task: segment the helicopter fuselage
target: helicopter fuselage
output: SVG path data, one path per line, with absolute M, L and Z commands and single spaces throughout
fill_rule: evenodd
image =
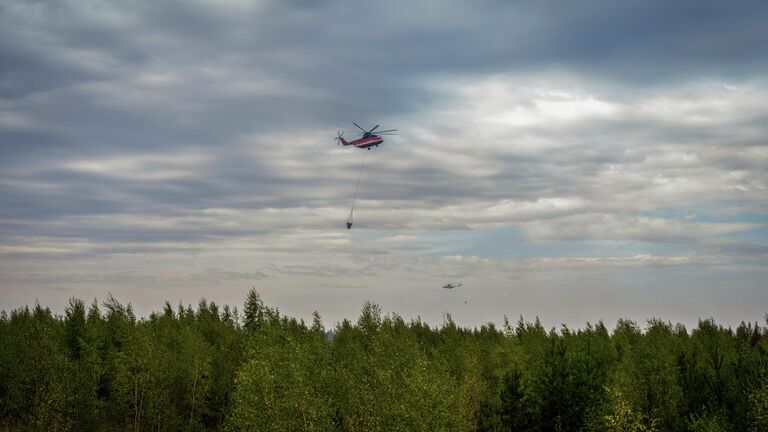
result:
M 371 135 L 362 137 L 351 141 L 347 141 L 341 138 L 341 142 L 344 146 L 351 145 L 360 148 L 368 148 L 380 145 L 384 140 L 382 137 L 372 134 Z

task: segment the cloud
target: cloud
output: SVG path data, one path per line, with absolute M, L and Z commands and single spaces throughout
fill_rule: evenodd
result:
M 558 81 L 537 82 L 529 77 L 495 77 L 463 87 L 441 86 L 458 89 L 444 99 L 451 102 L 421 114 L 429 123 L 413 126 L 415 138 L 406 143 L 394 138 L 391 149 L 370 157 L 358 204 L 361 212 L 376 219 L 366 226 L 387 230 L 479 229 L 504 226 L 518 226 L 527 239 L 565 240 L 613 238 L 680 243 L 682 232 L 686 239 L 755 229 L 757 224 L 689 223 L 661 218 L 644 219 L 633 214 L 660 208 L 691 208 L 727 206 L 736 200 L 742 208 L 760 210 L 766 187 L 766 175 L 757 167 L 767 156 L 759 144 L 736 142 L 726 151 L 718 131 L 724 127 L 736 127 L 756 114 L 755 101 L 766 93 L 760 84 L 737 92 L 704 84 L 678 94 L 654 91 L 637 101 L 592 96 L 603 91 L 587 83 L 560 85 Z M 72 225 L 69 232 L 90 240 L 157 241 L 162 239 L 213 240 L 271 233 L 291 245 L 291 230 L 322 230 L 337 225 L 333 222 L 343 214 L 360 160 L 353 154 L 317 144 L 320 131 L 300 130 L 293 133 L 248 134 L 229 144 L 227 154 L 196 146 L 163 154 L 154 152 L 72 158 L 47 166 L 17 166 L 6 175 L 7 195 L 30 203 L 29 211 L 51 210 L 44 218 Z M 718 101 L 727 117 L 700 115 L 686 101 L 700 94 Z M 695 117 L 702 141 L 677 142 Z M 8 209 L 7 218 L 28 219 L 23 209 Z M 663 116 L 656 106 L 664 99 Z M 462 120 L 467 127 L 451 129 Z M 517 122 L 516 115 L 533 120 Z M 68 195 L 73 201 L 59 201 Z
M 761 227 L 761 224 L 747 223 L 709 223 L 685 221 L 639 216 L 603 214 L 580 214 L 552 220 L 537 220 L 524 223 L 520 225 L 524 237 L 533 241 L 554 241 L 591 239 L 604 240 L 624 240 L 684 244 L 691 245 L 711 237 L 749 231 Z
M 661 272 L 765 268 L 764 228 L 768 220 L 768 121 L 766 5 L 761 2 L 611 2 L 596 0 L 578 3 L 484 2 L 391 2 L 362 5 L 355 3 L 161 1 L 138 4 L 63 2 L 0 2 L 0 189 L 0 254 L 32 276 L 20 279 L 8 268 L 0 277 L 4 285 L 22 287 L 44 285 L 45 273 L 74 287 L 77 283 L 152 287 L 212 284 L 234 286 L 248 279 L 307 286 L 313 277 L 378 293 L 377 277 L 389 284 L 405 274 L 415 283 L 432 284 L 418 278 L 489 274 L 504 281 L 516 271 L 566 272 L 590 269 Z M 337 127 L 354 122 L 401 130 L 367 157 L 357 201 L 354 230 L 343 230 L 361 161 L 361 152 L 332 145 Z M 111 272 L 87 264 L 104 260 L 114 266 Z M 476 257 L 443 261 L 442 255 Z M 169 266 L 165 271 L 153 268 L 153 261 Z M 66 271 L 75 264 L 89 270 Z

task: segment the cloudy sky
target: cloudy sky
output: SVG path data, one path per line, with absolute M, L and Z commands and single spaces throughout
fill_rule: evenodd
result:
M 378 1 L 34 1 L 0 0 L 0 310 L 39 302 L 61 312 L 69 297 L 104 300 L 109 292 L 144 316 L 167 301 L 195 304 L 202 296 L 221 304 L 240 305 L 251 286 L 281 312 L 307 320 L 316 309 L 328 324 L 357 316 L 365 299 L 375 301 L 388 311 L 438 324 L 447 311 L 463 326 L 538 316 L 547 326 L 657 317 L 690 325 L 705 316 L 733 326 L 744 320 L 761 321 L 768 308 L 768 3 L 763 1 Z M 352 122 L 401 131 L 367 154 L 351 231 L 345 225 L 364 150 L 334 145 L 337 129 L 354 132 Z M 464 282 L 458 290 L 441 289 L 447 282 Z

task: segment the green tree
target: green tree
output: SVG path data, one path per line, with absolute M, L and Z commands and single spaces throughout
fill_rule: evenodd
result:
M 613 337 L 620 361 L 613 375 L 611 387 L 622 394 L 633 411 L 641 415 L 647 428 L 655 427 L 667 431 L 685 430 L 685 417 L 680 416 L 682 401 L 682 390 L 680 386 L 677 361 L 679 355 L 680 339 L 683 335 L 670 324 L 657 320 L 650 320 L 644 336 L 634 323 L 629 321 L 619 321 Z
M 517 431 L 521 432 L 537 430 L 537 414 L 530 394 L 525 385 L 522 373 L 517 367 L 506 374 L 502 382 L 502 387 L 500 395 L 500 406 L 499 413 L 501 425 L 508 431 Z
M 754 389 L 748 396 L 749 406 L 748 423 L 750 431 L 755 432 L 768 430 L 768 379 L 763 379 L 762 384 Z
M 247 296 L 244 309 L 245 319 L 244 328 L 251 332 L 259 330 L 263 326 L 266 319 L 266 309 L 258 293 L 255 289 L 250 290 Z
M 274 320 L 269 322 L 263 321 L 252 347 L 250 359 L 237 376 L 231 416 L 227 425 L 227 430 L 243 430 L 279 431 L 290 430 L 319 431 L 333 430 L 333 409 L 328 389 L 331 384 L 331 372 L 330 353 L 323 335 L 304 326 L 290 321 Z

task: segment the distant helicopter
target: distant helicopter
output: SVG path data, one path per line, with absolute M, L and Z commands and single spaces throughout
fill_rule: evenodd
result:
M 445 285 L 441 288 L 448 289 L 452 289 L 457 288 L 462 286 L 462 283 L 455 284 L 453 283 L 449 283 Z
M 338 136 L 334 139 L 344 146 L 352 145 L 356 147 L 370 150 L 371 147 L 377 147 L 385 140 L 380 136 L 393 135 L 398 135 L 395 133 L 397 129 L 386 130 L 373 133 L 380 125 L 375 126 L 369 130 L 364 129 L 357 124 L 353 122 L 354 125 L 362 131 L 362 137 L 351 141 L 346 141 L 342 136 L 344 132 L 337 132 Z

